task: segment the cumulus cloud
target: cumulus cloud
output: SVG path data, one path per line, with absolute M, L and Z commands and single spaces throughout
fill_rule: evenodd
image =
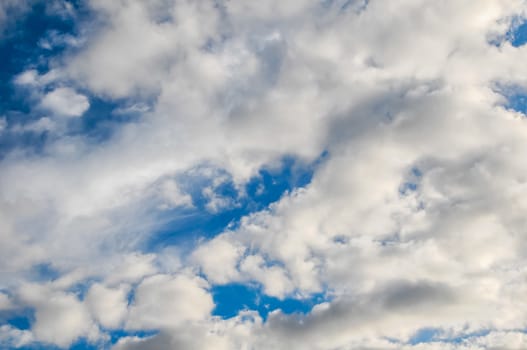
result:
M 20 291 L 20 297 L 23 302 L 35 308 L 35 321 L 31 329 L 36 339 L 45 343 L 55 344 L 61 347 L 67 347 L 81 335 L 93 340 L 100 336 L 97 327 L 93 322 L 86 307 L 78 299 L 75 295 L 61 291 L 56 291 L 45 286 L 29 285 L 24 285 Z
M 482 1 L 260 1 L 90 1 L 86 2 L 92 17 L 81 24 L 79 38 L 59 42 L 73 48 L 50 60 L 50 72 L 44 73 L 27 66 L 13 74 L 14 85 L 29 92 L 34 113 L 48 113 L 20 126 L 20 131 L 50 131 L 61 121 L 61 133 L 43 141 L 43 151 L 28 157 L 16 150 L 0 161 L 0 289 L 0 310 L 34 310 L 35 316 L 28 331 L 10 325 L 0 327 L 0 345 L 19 346 L 36 341 L 67 347 L 80 338 L 105 343 L 107 329 L 156 333 L 148 336 L 124 336 L 112 346 L 117 350 L 173 348 L 184 349 L 521 349 L 525 344 L 525 236 L 527 128 L 523 112 L 508 108 L 501 86 L 525 87 L 527 46 L 516 47 L 506 40 L 509 28 L 527 14 L 524 0 Z M 286 157 L 316 165 L 309 185 L 283 192 L 276 202 L 238 212 L 233 224 L 197 238 L 187 222 L 236 210 L 249 194 L 246 187 L 267 167 L 275 167 Z M 257 285 L 262 294 L 278 299 L 307 299 L 318 293 L 325 298 L 304 314 L 274 310 L 265 320 L 252 309 L 225 320 L 215 315 L 214 287 L 232 283 Z M 120 124 L 102 142 L 93 131 L 79 132 L 73 123 L 89 109 L 95 97 L 115 107 L 111 113 L 101 108 L 94 122 L 128 114 L 137 116 Z M 175 247 L 164 247 L 166 230 L 181 233 Z M 174 217 L 181 220 L 167 229 L 166 224 Z M 48 266 L 50 271 L 38 272 L 37 266 Z M 9 118 L 5 130 L 15 131 Z M 229 183 L 229 194 L 220 192 Z
M 109 329 L 116 328 L 120 326 L 126 315 L 128 302 L 127 301 L 127 296 L 128 288 L 125 286 L 120 286 L 117 288 L 109 288 L 100 284 L 94 284 L 89 289 L 85 299 L 89 309 L 93 316 L 99 323 L 102 326 Z
M 13 307 L 12 302 L 9 297 L 9 296 L 3 293 L 0 293 L 0 310 L 8 310 Z
M 152 329 L 177 327 L 190 321 L 199 320 L 206 318 L 212 310 L 213 306 L 212 296 L 204 289 L 207 287 L 206 281 L 196 277 L 191 277 L 184 275 L 168 276 L 170 275 L 154 275 L 142 281 L 135 291 L 134 296 L 134 301 L 130 308 L 126 327 L 130 329 Z
M 28 345 L 33 341 L 33 337 L 30 331 L 24 330 L 20 330 L 14 327 L 7 325 L 2 325 L 0 328 L 0 343 L 8 347 L 19 348 Z
M 89 108 L 90 104 L 87 97 L 77 93 L 73 89 L 61 87 L 47 93 L 42 99 L 41 104 L 42 108 L 60 116 L 69 117 L 79 117 Z

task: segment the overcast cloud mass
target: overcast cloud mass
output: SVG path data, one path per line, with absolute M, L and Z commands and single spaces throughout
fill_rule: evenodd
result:
M 526 0 L 27 0 L 0 0 L 0 349 L 217 350 L 371 350 L 375 349 L 436 350 L 527 349 L 527 49 Z

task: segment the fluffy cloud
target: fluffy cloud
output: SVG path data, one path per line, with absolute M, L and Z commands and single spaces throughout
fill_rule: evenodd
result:
M 35 321 L 31 329 L 36 339 L 45 343 L 55 344 L 61 347 L 67 347 L 81 335 L 93 340 L 99 338 L 98 328 L 93 322 L 84 304 L 80 302 L 76 296 L 72 294 L 54 290 L 46 286 L 26 285 L 20 289 L 20 297 L 22 302 L 35 308 Z
M 109 288 L 100 284 L 93 284 L 90 288 L 86 296 L 86 302 L 94 318 L 98 321 L 100 325 L 106 328 L 117 328 L 120 326 L 126 315 L 128 302 L 127 301 L 127 294 L 128 290 L 125 286 L 121 286 L 118 288 Z
M 79 117 L 89 108 L 90 104 L 86 96 L 79 94 L 69 88 L 57 88 L 46 94 L 42 99 L 41 104 L 42 108 L 60 116 L 71 117 Z
M 511 23 L 526 15 L 524 0 L 486 1 L 274 1 L 104 1 L 88 1 L 93 17 L 85 23 L 75 47 L 54 60 L 51 72 L 40 74 L 29 66 L 13 81 L 38 100 L 35 111 L 48 111 L 51 117 L 80 117 L 89 109 L 91 94 L 118 104 L 124 100 L 140 107 L 137 119 L 119 125 L 109 139 L 96 143 L 89 136 L 68 134 L 69 123 L 57 137 L 46 140 L 43 153 L 30 157 L 14 152 L 0 162 L 0 275 L 9 296 L 0 301 L 11 308 L 28 307 L 36 312 L 30 332 L 2 326 L 0 342 L 21 344 L 36 340 L 66 347 L 80 337 L 104 342 L 103 328 L 157 331 L 150 337 L 122 337 L 113 348 L 120 350 L 170 348 L 193 349 L 512 349 L 525 347 L 526 316 L 521 298 L 527 290 L 525 236 L 527 127 L 524 113 L 502 107 L 507 102 L 498 90 L 506 85 L 525 89 L 527 47 L 514 47 L 506 40 Z M 262 168 L 276 166 L 284 156 L 317 164 L 310 184 L 283 194 L 277 202 L 245 216 L 213 238 L 188 241 L 173 249 L 151 247 L 168 216 L 185 217 L 198 208 L 195 199 L 203 196 L 205 212 L 218 215 L 248 195 L 245 186 Z M 304 315 L 273 311 L 265 321 L 249 310 L 227 320 L 212 315 L 214 304 L 210 288 L 229 283 L 257 283 L 268 297 L 304 299 L 321 292 L 326 299 Z M 50 265 L 58 276 L 51 282 L 38 282 L 30 266 Z M 50 129 L 42 118 L 22 126 L 40 132 Z M 226 197 L 217 190 L 229 180 L 237 194 Z M 431 339 L 416 341 L 423 330 L 434 330 Z M 87 290 L 77 295 L 71 291 L 80 285 Z
M 135 291 L 134 296 L 134 302 L 130 307 L 128 319 L 126 327 L 130 329 L 153 329 L 171 327 L 176 327 L 187 322 L 206 318 L 212 310 L 213 306 L 212 298 L 204 288 L 207 287 L 206 281 L 195 277 L 191 277 L 183 275 L 172 276 L 166 275 L 155 275 L 142 281 Z
M 0 328 L 0 343 L 8 347 L 18 348 L 25 346 L 29 344 L 33 341 L 33 337 L 31 332 L 24 330 L 20 330 L 14 327 L 7 325 L 2 325 Z
M 12 303 L 8 295 L 4 294 L 5 293 L 0 293 L 0 310 L 7 310 L 11 308 L 12 307 Z

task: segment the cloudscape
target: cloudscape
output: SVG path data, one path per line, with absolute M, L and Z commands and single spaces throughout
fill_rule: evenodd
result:
M 510 350 L 527 348 L 527 1 L 521 0 L 0 0 L 0 349 L 205 350 Z

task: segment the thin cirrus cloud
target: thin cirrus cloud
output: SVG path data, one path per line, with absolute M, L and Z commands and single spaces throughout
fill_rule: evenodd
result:
M 0 117 L 0 347 L 9 349 L 56 348 L 132 350 L 137 349 L 522 349 L 527 346 L 525 244 L 527 126 L 525 116 L 526 67 L 525 22 L 527 8 L 524 0 L 482 1 L 258 1 L 101 1 L 7 1 L 0 5 L 1 100 Z

